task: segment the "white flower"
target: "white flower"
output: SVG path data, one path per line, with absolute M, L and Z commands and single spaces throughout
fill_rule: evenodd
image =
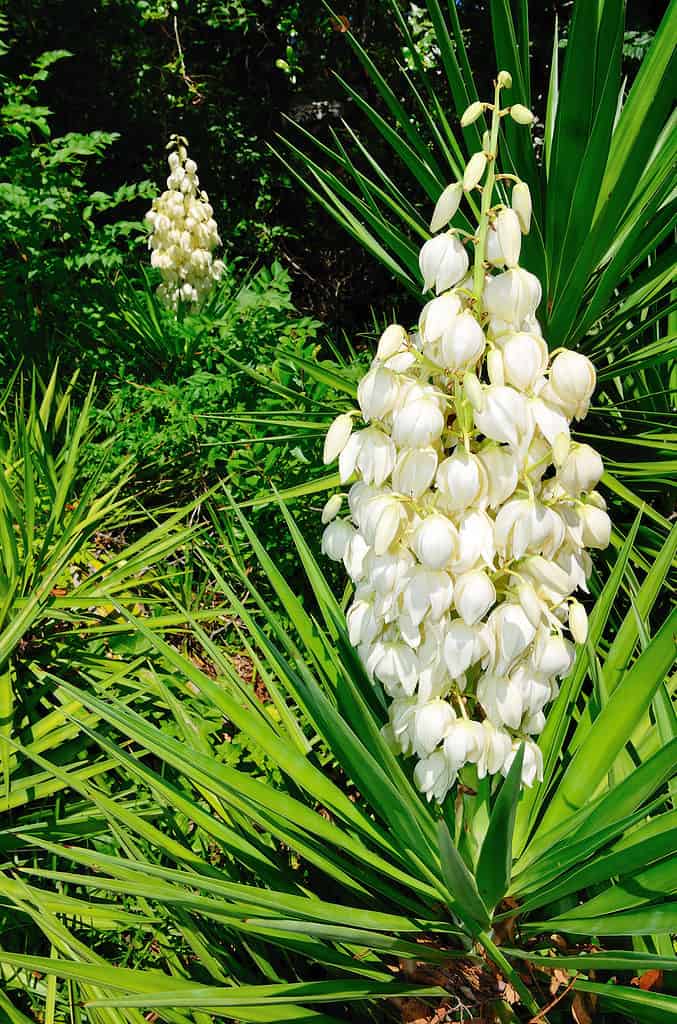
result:
M 445 700 L 438 698 L 420 706 L 416 711 L 413 729 L 413 746 L 419 756 L 424 757 L 432 753 L 442 740 L 456 717 L 451 705 Z
M 593 365 L 587 357 L 579 353 L 571 351 L 559 352 L 553 361 L 550 373 L 550 387 L 568 416 L 581 419 L 587 415 L 590 400 L 596 385 L 596 373 Z
M 419 320 L 419 331 L 424 343 L 430 345 L 436 341 L 447 331 L 452 327 L 462 308 L 461 301 L 457 294 L 453 292 L 447 292 L 432 300 L 423 308 Z
M 456 556 L 452 559 L 451 568 L 456 573 L 464 573 L 476 567 L 481 562 L 492 568 L 495 555 L 494 531 L 492 522 L 484 512 L 476 510 L 469 510 L 462 518 L 458 533 L 458 547 Z
M 519 604 L 503 602 L 491 612 L 483 631 L 483 638 L 488 649 L 488 666 L 490 671 L 500 676 L 509 673 L 516 662 L 524 653 L 532 642 L 536 634 L 535 628 Z
M 406 511 L 400 500 L 387 491 L 368 499 L 360 513 L 360 525 L 367 543 L 373 547 L 376 555 L 384 554 L 401 533 L 407 521 Z
M 495 525 L 496 545 L 498 550 L 506 558 L 520 559 L 526 552 L 543 553 L 549 556 L 555 553 L 564 541 L 565 528 L 563 522 L 556 512 L 535 500 L 513 498 L 502 506 L 496 517 Z
M 365 559 L 370 550 L 360 531 L 354 531 L 353 535 L 350 539 L 346 547 L 342 558 L 345 570 L 351 579 L 356 582 L 363 576 Z
M 518 482 L 518 467 L 513 454 L 509 449 L 496 445 L 492 445 L 479 452 L 477 457 L 484 470 L 487 487 L 486 497 L 489 507 L 493 509 L 497 508 L 513 494 Z
M 380 337 L 377 348 L 376 358 L 381 361 L 387 360 L 399 353 L 406 348 L 408 337 L 406 330 L 398 324 L 392 324 L 387 327 Z
M 426 614 L 430 613 L 433 620 L 439 620 L 451 605 L 453 597 L 453 583 L 451 578 L 445 571 L 428 569 L 423 566 L 418 566 L 412 572 L 402 592 L 403 607 L 416 627 L 422 622 Z
M 373 603 L 365 600 L 354 601 L 346 615 L 350 642 L 354 646 L 358 646 L 363 643 L 372 643 L 380 631 L 380 625 L 376 619 Z
M 352 526 L 345 520 L 334 520 L 325 529 L 322 536 L 321 549 L 322 553 L 326 555 L 334 561 L 342 561 L 348 544 L 356 532 Z
M 457 678 L 465 674 L 471 666 L 479 660 L 483 653 L 484 647 L 478 627 L 470 627 L 461 619 L 455 619 L 449 625 L 444 638 L 444 659 L 449 672 L 453 678 Z
M 534 315 L 541 301 L 542 291 L 538 278 L 521 268 L 513 268 L 493 277 L 487 278 L 484 290 L 484 301 L 485 307 L 490 316 L 495 317 L 519 327 L 526 317 Z
M 478 776 L 481 780 L 488 774 L 492 775 L 500 771 L 503 766 L 511 748 L 511 740 L 509 735 L 496 727 L 489 721 L 485 719 L 482 723 L 484 734 L 484 748 L 477 764 Z
M 483 331 L 474 316 L 467 310 L 458 315 L 442 335 L 440 350 L 443 364 L 446 368 L 454 370 L 461 370 L 475 363 L 484 352 L 486 341 Z
M 423 291 L 427 291 L 435 285 L 435 289 L 438 294 L 458 283 L 467 273 L 469 265 L 469 260 L 467 252 L 456 236 L 451 234 L 443 234 L 434 237 L 424 244 L 421 250 L 419 258 L 419 265 L 424 281 Z
M 467 452 L 465 448 L 459 445 L 450 457 L 444 460 L 437 469 L 436 482 L 439 490 L 443 496 L 445 508 L 452 512 L 456 512 L 466 508 L 473 504 L 478 497 L 485 481 L 485 474 L 481 463 L 477 457 Z
M 557 677 L 561 678 L 567 675 L 573 663 L 574 653 L 572 645 L 558 633 L 553 634 L 539 632 L 532 656 L 532 663 L 536 671 L 547 677 Z
M 578 507 L 578 512 L 582 525 L 582 539 L 585 546 L 590 548 L 603 549 L 607 547 L 610 541 L 611 529 L 611 522 L 607 513 L 594 505 L 584 504 Z
M 365 483 L 380 487 L 391 473 L 395 465 L 396 449 L 392 439 L 377 427 L 370 427 L 352 435 L 349 442 L 339 457 L 339 470 L 342 483 L 349 479 L 357 467 Z
M 415 653 L 404 643 L 391 643 L 377 645 L 378 653 L 374 660 L 372 671 L 375 676 L 394 694 L 400 689 L 407 695 L 411 696 L 416 688 L 417 676 L 417 661 Z
M 323 456 L 323 460 L 324 464 L 328 464 L 336 459 L 345 447 L 352 432 L 352 418 L 350 414 L 344 413 L 336 417 L 330 426 L 325 438 Z
M 524 696 L 518 681 L 499 675 L 486 673 L 480 679 L 477 686 L 477 696 L 489 720 L 497 727 L 507 727 L 517 730 L 520 726 L 524 712 Z
M 392 435 L 395 443 L 400 447 L 425 447 L 430 445 L 440 438 L 445 424 L 444 416 L 441 410 L 441 402 L 431 389 L 420 389 L 419 396 L 408 402 L 394 413 Z
M 569 608 L 568 623 L 572 635 L 575 642 L 581 644 L 586 642 L 588 631 L 588 619 L 587 614 L 583 605 L 576 601 L 571 601 Z
M 536 780 L 542 781 L 543 775 L 543 759 L 541 749 L 532 741 L 524 741 L 525 745 L 522 773 L 522 783 L 531 789 Z M 503 775 L 507 776 L 521 741 L 517 740 L 513 744 L 512 749 L 506 758 L 501 770 Z
M 532 417 L 525 397 L 519 392 L 508 386 L 498 387 L 491 385 L 484 390 L 484 408 L 480 411 L 475 410 L 474 417 L 477 428 L 490 439 L 517 447 L 526 440 L 530 440 L 534 427 Z
M 603 462 L 598 453 L 590 446 L 585 443 L 572 446 L 567 457 L 559 470 L 557 477 L 559 483 L 573 498 L 586 491 L 592 491 L 600 479 L 603 473 Z
M 393 737 L 403 753 L 407 753 L 412 749 L 414 723 L 416 711 L 419 705 L 415 698 L 401 698 L 393 700 L 389 708 L 389 718 Z
M 437 451 L 430 447 L 425 448 L 405 448 L 400 451 L 392 475 L 392 481 L 393 489 L 412 498 L 419 498 L 428 490 L 436 473 L 438 461 Z
M 441 569 L 449 563 L 456 553 L 458 542 L 458 533 L 453 523 L 445 515 L 434 513 L 423 520 L 416 529 L 413 538 L 413 548 L 418 558 L 428 569 Z
M 362 379 L 358 386 L 357 395 L 359 405 L 365 420 L 382 419 L 393 409 L 397 401 L 399 390 L 397 375 L 382 365 L 376 364 Z
M 528 391 L 532 389 L 536 381 L 543 375 L 548 363 L 548 351 L 547 346 L 542 338 L 528 333 L 519 332 L 505 335 L 498 340 L 498 344 L 502 353 L 505 381 L 521 391 Z
M 419 760 L 414 771 L 414 781 L 421 792 L 429 802 L 434 799 L 440 804 L 455 781 L 457 773 L 451 766 L 442 751 L 436 751 L 424 759 Z
M 460 575 L 455 582 L 454 602 L 456 609 L 463 620 L 468 626 L 473 626 L 482 618 L 495 602 L 496 598 L 496 592 L 493 584 L 487 573 L 479 569 Z
M 473 154 L 466 168 L 463 178 L 463 190 L 470 191 L 475 188 L 483 176 L 487 162 L 487 156 L 485 152 L 481 151 Z
M 484 750 L 485 736 L 481 723 L 464 719 L 457 719 L 448 726 L 443 745 L 444 754 L 450 766 L 456 773 L 467 763 L 477 763 L 480 759 Z

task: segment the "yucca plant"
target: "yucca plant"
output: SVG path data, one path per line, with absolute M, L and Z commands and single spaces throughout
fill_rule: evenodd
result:
M 14 741 L 25 743 L 28 751 L 52 752 L 59 765 L 78 764 L 86 755 L 87 742 L 68 716 L 74 705 L 47 677 L 55 670 L 76 681 L 82 672 L 97 674 L 111 669 L 111 657 L 119 659 L 126 640 L 129 647 L 129 628 L 117 610 L 117 603 L 132 609 L 157 604 L 157 578 L 166 576 L 165 561 L 185 544 L 192 531 L 186 527 L 184 510 L 155 523 L 123 491 L 130 469 L 124 462 L 110 467 L 106 442 L 96 443 L 90 425 L 94 386 L 89 387 L 78 410 L 73 397 L 78 374 L 61 387 L 57 367 L 45 386 L 35 377 L 25 381 L 16 373 L 0 398 L 0 755 L 0 813 L 6 828 L 46 797 L 52 797 L 64 787 L 51 775 L 33 771 L 33 763 L 17 753 Z M 96 454 L 98 467 L 84 482 L 81 476 L 84 449 Z M 103 769 L 90 763 L 87 770 L 90 775 Z M 125 664 L 117 659 L 114 666 L 124 675 Z M 170 613 L 167 624 L 181 621 Z
M 601 449 L 607 470 L 604 482 L 615 505 L 615 520 L 628 530 L 635 509 L 648 502 L 636 546 L 653 556 L 662 542 L 673 501 L 677 439 L 670 395 L 674 382 L 673 261 L 670 245 L 674 224 L 674 112 L 670 101 L 677 5 L 672 1 L 630 89 L 621 73 L 626 4 L 618 0 L 596 4 L 576 0 L 563 52 L 555 23 L 549 89 L 542 109 L 532 94 L 532 65 L 527 4 L 495 0 L 489 5 L 496 67 L 512 73 L 509 101 L 534 108 L 541 119 L 538 152 L 525 132 L 508 119 L 504 125 L 500 171 L 514 173 L 529 184 L 534 204 L 533 228 L 523 249 L 522 264 L 543 282 L 543 301 L 537 315 L 551 349 L 565 346 L 585 352 L 596 364 L 600 385 L 584 437 Z M 478 97 L 456 5 L 426 0 L 443 75 L 424 67 L 399 0 L 388 0 L 387 13 L 398 26 L 414 68 L 402 68 L 399 79 L 379 68 L 351 31 L 344 32 L 378 99 L 374 104 L 345 82 L 341 83 L 361 123 L 347 124 L 328 146 L 300 126 L 281 140 L 279 154 L 294 177 L 368 251 L 414 294 L 421 293 L 418 250 L 427 237 L 430 211 L 448 182 L 459 180 L 468 155 L 480 149 L 485 117 L 461 129 L 458 118 Z M 471 228 L 460 211 L 452 223 L 457 228 Z
M 637 579 L 630 560 L 639 521 L 627 537 L 592 612 L 589 638 L 552 711 L 541 743 L 546 762 L 543 785 L 519 796 L 519 759 L 503 783 L 480 780 L 467 768 L 456 800 L 435 811 L 416 793 L 407 764 L 395 758 L 380 732 L 386 710 L 348 641 L 342 609 L 285 507 L 282 511 L 315 598 L 311 609 L 293 592 L 241 513 L 251 552 L 230 549 L 230 526 L 214 520 L 238 583 L 233 586 L 205 553 L 205 561 L 228 602 L 245 653 L 267 695 L 262 704 L 239 676 L 231 659 L 194 620 L 192 627 L 214 669 L 207 675 L 151 629 L 152 624 L 124 612 L 157 653 L 147 683 L 175 718 L 180 734 L 174 737 L 131 707 L 112 670 L 88 690 L 48 673 L 74 703 L 71 717 L 107 759 L 107 773 L 95 782 L 26 749 L 38 768 L 77 792 L 94 823 L 85 842 L 75 819 L 64 821 L 59 842 L 22 830 L 22 870 L 5 870 L 0 888 L 17 921 L 35 921 L 46 938 L 44 957 L 16 939 L 0 953 L 7 992 L 29 994 L 57 1020 L 140 1022 L 147 1010 L 168 1021 L 381 1021 L 398 1018 L 398 1000 L 414 994 L 444 1019 L 568 1020 L 573 997 L 581 1020 L 588 999 L 598 1000 L 605 1019 L 659 1022 L 677 1014 L 677 998 L 630 984 L 634 976 L 677 968 L 671 941 L 676 883 L 674 790 L 677 732 L 667 676 L 674 658 L 675 613 L 665 616 L 661 588 L 677 548 L 676 529 L 643 579 Z M 223 717 L 253 740 L 280 769 L 277 785 L 229 766 L 222 731 L 203 726 Z M 141 948 L 153 943 L 152 970 L 126 969 L 105 959 L 103 929 Z M 252 578 L 251 553 L 257 557 L 259 579 L 274 596 L 268 601 Z

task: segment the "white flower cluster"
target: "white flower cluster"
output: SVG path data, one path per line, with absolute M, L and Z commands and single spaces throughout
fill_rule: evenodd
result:
M 414 779 L 427 798 L 442 801 L 465 764 L 475 764 L 479 777 L 508 770 L 521 743 L 525 745 L 522 779 L 527 786 L 542 777 L 542 755 L 534 739 L 545 726 L 545 710 L 572 664 L 575 645 L 565 637 L 566 626 L 577 643 L 587 638 L 585 607 L 571 596 L 585 586 L 592 567 L 587 548 L 605 548 L 611 529 L 603 498 L 594 489 L 603 472 L 601 457 L 589 446 L 571 441 L 570 420 L 585 417 L 596 382 L 594 367 L 584 355 L 563 349 L 550 356 L 535 314 L 541 300 L 539 279 L 518 265 L 522 233 L 528 232 L 532 205 L 527 184 L 495 172 L 497 128 L 470 162 L 463 181 L 447 187 L 437 204 L 431 228 L 445 227 L 463 196 L 475 188 L 486 173 L 472 275 L 467 250 L 453 229 L 426 241 L 419 256 L 425 291 L 434 287 L 435 296 L 424 306 L 415 333 L 393 324 L 381 336 L 374 361 L 358 387 L 359 409 L 338 416 L 325 440 L 325 463 L 338 459 L 341 482 L 352 484 L 347 495 L 350 517 L 338 518 L 345 495 L 333 494 L 324 508 L 323 552 L 343 565 L 354 583 L 354 599 L 347 613 L 349 635 L 372 679 L 380 681 L 390 699 L 387 736 L 398 750 L 418 757 Z M 495 180 L 513 183 L 510 206 L 490 203 Z M 505 113 L 497 103 L 479 105 L 494 110 L 494 127 Z M 361 417 L 367 426 L 354 430 L 354 421 Z M 506 81 L 499 77 L 495 100 Z
M 167 307 L 176 311 L 182 303 L 191 306 L 198 306 L 210 290 L 214 282 L 221 278 L 224 267 L 223 261 L 213 259 L 213 251 L 221 242 L 207 193 L 199 190 L 196 162 L 188 157 L 185 138 L 173 136 L 168 148 L 172 149 L 168 158 L 170 173 L 167 179 L 167 190 L 155 199 L 145 218 L 153 230 L 148 243 L 151 250 L 151 265 L 161 271 L 162 281 L 157 291 L 159 298 Z

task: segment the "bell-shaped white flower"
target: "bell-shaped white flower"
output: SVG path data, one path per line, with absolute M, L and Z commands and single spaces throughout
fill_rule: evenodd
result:
M 389 492 L 384 492 L 369 499 L 360 512 L 360 525 L 365 539 L 369 545 L 373 547 L 376 555 L 380 555 L 387 551 L 403 530 L 407 521 L 406 511 L 401 501 Z
M 445 662 L 451 676 L 456 679 L 464 675 L 472 665 L 479 661 L 485 649 L 481 635 L 480 628 L 468 626 L 462 619 L 455 619 L 449 623 L 445 634 L 443 651 Z
M 342 560 L 346 571 L 349 577 L 356 583 L 364 574 L 364 563 L 370 549 L 363 536 L 359 531 L 354 531 L 345 548 Z
M 439 620 L 450 607 L 453 599 L 453 583 L 451 578 L 445 571 L 428 569 L 424 566 L 417 566 L 411 573 L 402 591 L 402 597 L 403 607 L 415 625 L 419 625 L 428 613 L 433 620 Z
M 585 643 L 588 633 L 588 619 L 587 614 L 583 605 L 576 601 L 572 601 L 569 607 L 568 622 L 571 633 L 575 642 L 581 644 Z
M 440 744 L 456 717 L 454 712 L 448 701 L 439 698 L 421 705 L 416 711 L 413 729 L 413 742 L 414 748 L 419 757 L 424 757 L 432 753 Z
M 488 228 L 486 240 L 486 259 L 492 266 L 501 268 L 505 266 L 505 257 L 501 247 L 499 237 L 495 225 L 490 224 Z
M 490 316 L 495 317 L 519 327 L 527 316 L 534 316 L 542 297 L 541 285 L 536 277 L 522 268 L 517 267 L 508 270 L 501 274 L 487 278 L 484 290 L 484 305 Z
M 397 324 L 392 324 L 387 327 L 380 337 L 377 348 L 376 359 L 383 361 L 387 360 L 401 352 L 406 348 L 408 337 L 406 330 L 401 326 Z
M 448 726 L 443 745 L 444 755 L 456 773 L 467 763 L 478 763 L 483 753 L 485 741 L 485 734 L 480 722 L 457 718 Z
M 439 440 L 445 425 L 445 420 L 441 409 L 442 401 L 431 389 L 420 389 L 419 395 L 394 412 L 392 436 L 396 445 L 400 447 L 427 447 Z
M 375 364 L 361 380 L 357 390 L 357 396 L 361 411 L 365 420 L 382 419 L 393 409 L 397 401 L 399 390 L 399 385 L 397 375 L 382 365 Z
M 451 512 L 457 512 L 470 506 L 477 500 L 485 483 L 486 473 L 478 457 L 466 451 L 463 445 L 458 445 L 452 455 L 442 462 L 437 469 L 436 481 L 438 489 L 444 498 L 444 507 Z
M 373 603 L 365 600 L 359 600 L 353 602 L 346 615 L 350 642 L 354 647 L 364 643 L 370 644 L 376 639 L 381 627 L 375 616 Z
M 506 675 L 512 669 L 519 658 L 523 655 L 534 639 L 537 631 L 520 605 L 516 603 L 503 602 L 491 612 L 482 633 L 488 652 L 487 658 L 483 662 L 491 672 L 499 676 Z
M 405 643 L 388 642 L 376 645 L 378 652 L 372 662 L 372 672 L 384 685 L 391 695 L 395 695 L 399 692 L 411 696 L 415 690 L 418 676 L 416 655 Z
M 525 397 L 511 386 L 500 387 L 490 386 L 484 390 L 484 409 L 474 412 L 474 417 L 477 428 L 488 438 L 516 447 L 529 442 L 534 428 L 532 416 Z
M 454 292 L 447 292 L 433 299 L 423 308 L 419 320 L 419 333 L 425 345 L 429 345 L 440 339 L 444 332 L 451 328 L 462 309 L 462 304 L 458 295 Z
M 518 482 L 518 466 L 512 451 L 508 448 L 497 445 L 490 445 L 479 452 L 477 458 L 484 470 L 484 475 L 487 482 L 486 489 L 486 500 L 489 508 L 496 509 L 514 493 Z
M 601 478 L 603 471 L 603 463 L 599 454 L 590 446 L 586 444 L 578 444 L 571 447 L 568 455 L 558 473 L 557 478 L 562 487 L 573 497 L 577 497 L 583 492 L 592 491 Z
M 522 773 L 522 783 L 530 789 L 536 781 L 543 781 L 543 755 L 537 744 L 532 741 L 524 741 L 525 745 Z M 522 741 L 515 740 L 501 770 L 503 775 L 507 776 Z
M 434 286 L 438 294 L 452 287 L 460 281 L 468 271 L 469 261 L 467 252 L 457 237 L 452 234 L 442 234 L 430 239 L 422 248 L 419 257 L 419 265 L 424 281 L 423 291 L 427 291 Z
M 352 415 L 345 413 L 336 417 L 330 426 L 325 438 L 323 456 L 323 460 L 324 464 L 328 464 L 336 459 L 345 447 L 351 434 L 353 424 Z
M 548 678 L 556 677 L 561 678 L 568 674 L 573 664 L 574 652 L 572 644 L 558 633 L 550 633 L 546 631 L 539 631 L 532 655 L 531 662 L 535 671 Z
M 553 361 L 550 373 L 550 387 L 562 407 L 569 417 L 581 419 L 587 415 L 590 400 L 596 385 L 596 375 L 594 367 L 590 360 L 579 352 L 563 351 L 558 354 Z
M 486 672 L 479 680 L 477 686 L 477 697 L 488 719 L 498 728 L 506 727 L 517 730 L 520 726 L 524 713 L 524 697 L 519 682 L 505 676 Z
M 548 351 L 547 346 L 541 337 L 523 332 L 518 332 L 505 335 L 497 341 L 502 354 L 505 382 L 522 391 L 530 391 L 538 379 L 543 376 L 548 362 Z
M 501 770 L 511 749 L 512 742 L 509 734 L 493 725 L 490 721 L 485 719 L 482 723 L 484 735 L 484 746 L 477 764 L 478 778 L 483 779 L 487 774 L 492 775 Z
M 578 507 L 578 512 L 582 525 L 582 541 L 587 548 L 605 549 L 610 542 L 611 528 L 611 522 L 607 513 L 594 505 L 588 504 L 583 504 Z
M 458 533 L 453 523 L 445 515 L 434 513 L 422 520 L 416 529 L 413 538 L 413 548 L 418 558 L 427 568 L 436 570 L 444 568 L 456 554 L 458 543 Z
M 566 416 L 549 402 L 545 401 L 540 397 L 531 399 L 529 404 L 534 420 L 545 438 L 553 448 L 563 442 L 565 451 L 568 451 L 570 436 L 569 424 Z
M 496 601 L 496 593 L 494 585 L 487 573 L 481 570 L 473 570 L 459 576 L 455 582 L 454 602 L 456 610 L 467 625 L 472 626 L 482 619 Z
M 419 760 L 414 771 L 414 780 L 418 788 L 429 802 L 434 799 L 440 804 L 456 779 L 457 773 L 449 763 L 443 751 L 436 751 L 427 757 Z
M 394 468 L 392 472 L 392 485 L 394 490 L 414 499 L 420 498 L 429 488 L 435 476 L 438 464 L 438 456 L 436 450 L 430 446 L 426 448 L 405 448 L 400 451 Z
M 365 483 L 380 487 L 391 473 L 395 465 L 396 453 L 395 445 L 389 436 L 375 426 L 353 434 L 339 457 L 339 470 L 342 483 L 349 479 L 357 467 Z
M 476 319 L 470 312 L 466 310 L 458 315 L 442 335 L 440 347 L 440 352 L 443 364 L 446 368 L 458 371 L 476 363 L 483 353 L 486 345 L 485 335 Z
M 393 593 L 398 594 L 409 578 L 416 564 L 414 557 L 407 547 L 399 543 L 383 554 L 377 556 L 371 549 L 366 557 L 366 569 L 370 582 L 377 593 L 384 595 Z
M 456 557 L 452 558 L 451 567 L 455 573 L 465 573 L 481 564 L 488 567 L 493 567 L 496 550 L 495 546 L 493 525 L 486 513 L 478 510 L 470 510 L 463 515 L 458 532 L 458 544 Z
M 406 755 L 412 750 L 413 742 L 413 731 L 416 712 L 419 706 L 415 698 L 402 698 L 393 700 L 389 708 L 389 722 L 393 737 L 401 752 Z
M 345 520 L 335 520 L 327 526 L 322 535 L 321 548 L 322 553 L 334 561 L 342 561 L 348 544 L 355 534 L 354 528 Z
M 502 506 L 496 517 L 495 526 L 496 547 L 505 558 L 521 559 L 526 552 L 543 553 L 547 556 L 554 554 L 564 541 L 565 529 L 563 522 L 556 512 L 535 500 L 513 498 Z

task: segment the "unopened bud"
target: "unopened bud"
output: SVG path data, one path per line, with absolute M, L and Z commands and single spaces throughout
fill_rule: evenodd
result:
M 473 123 L 481 116 L 484 110 L 484 103 L 477 101 L 473 103 L 466 109 L 461 118 L 461 127 L 464 128 Z
M 482 138 L 482 149 L 484 153 L 489 154 L 491 151 L 491 133 L 488 131 L 484 131 Z
M 504 386 L 505 380 L 503 357 L 500 351 L 496 348 L 492 348 L 489 352 L 487 358 L 487 369 L 490 383 L 495 386 Z
M 514 104 L 509 108 L 510 115 L 515 122 L 521 125 L 531 125 L 535 120 L 535 116 L 528 108 L 521 104 Z
M 476 152 L 471 158 L 466 168 L 463 178 L 463 190 L 470 191 L 477 186 L 483 175 L 487 164 L 487 156 L 485 152 Z
M 478 378 L 475 373 L 467 372 L 464 376 L 463 381 L 463 385 L 465 393 L 473 408 L 477 412 L 481 412 L 484 406 L 484 397 L 482 388 Z
M 584 606 L 577 601 L 573 600 L 569 607 L 569 613 L 568 620 L 571 633 L 576 643 L 582 644 L 586 641 L 588 633 L 588 618 Z
M 343 498 L 342 494 L 338 493 L 331 496 L 325 504 L 322 512 L 321 519 L 322 523 L 326 524 L 334 520 L 340 510 Z
M 503 70 L 499 72 L 497 80 L 499 87 L 512 88 L 512 75 L 507 71 Z
M 397 324 L 392 324 L 387 327 L 380 337 L 376 354 L 376 358 L 383 361 L 398 353 L 405 347 L 407 340 L 407 333 L 403 327 Z
M 496 228 L 499 244 L 508 268 L 514 267 L 518 264 L 521 245 L 521 232 L 519 220 L 516 213 L 511 209 L 504 209 L 499 212 L 496 221 Z
M 441 194 L 438 200 L 434 210 L 430 225 L 430 229 L 433 233 L 438 231 L 446 225 L 454 216 L 458 209 L 463 190 L 463 186 L 461 182 L 456 182 L 447 186 Z
M 520 181 L 515 184 L 512 191 L 512 199 L 511 204 L 513 209 L 519 220 L 521 230 L 523 234 L 529 233 L 532 211 L 532 204 L 530 192 L 528 185 L 524 182 Z

